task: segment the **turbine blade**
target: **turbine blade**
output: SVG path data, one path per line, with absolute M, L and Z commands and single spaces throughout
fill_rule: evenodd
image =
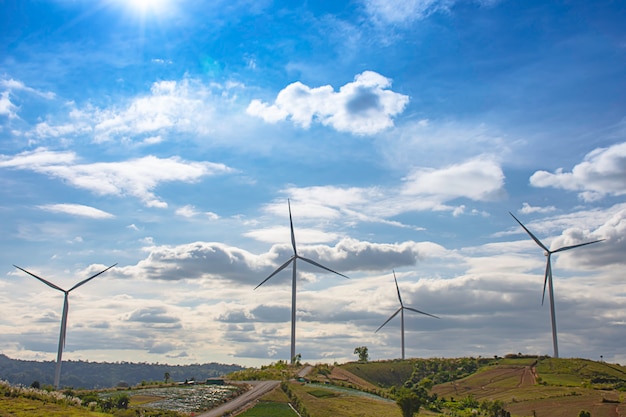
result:
M 54 284 L 30 272 L 16 265 L 12 265 L 15 267 L 37 279 L 50 287 L 60 291 L 65 292 L 65 290 Z
M 397 311 L 384 322 L 375 332 L 376 333 L 390 321 L 402 310 L 402 307 L 400 307 Z
M 291 210 L 290 205 L 290 201 L 288 198 L 289 215 L 290 223 L 291 239 L 294 252 L 294 255 L 297 255 L 297 253 L 295 237 L 293 224 Z
M 520 225 L 536 243 L 547 252 L 550 252 L 548 248 L 531 232 L 510 212 L 509 213 Z
M 307 258 L 302 257 L 298 255 L 295 256 L 295 257 L 311 264 L 318 267 L 348 279 L 350 278 L 346 276 L 329 268 L 322 265 L 314 261 Z
M 398 285 L 397 280 L 395 273 L 395 270 L 392 270 L 396 287 L 397 291 L 398 298 L 401 306 L 403 306 L 403 304 L 400 293 Z
M 117 263 L 115 263 L 107 268 L 78 283 L 68 290 L 68 292 L 69 292 L 81 286 L 91 280 L 107 271 L 117 265 Z
M 546 288 L 548 280 L 548 278 L 551 274 L 551 253 L 549 252 L 548 251 L 547 256 L 546 268 L 545 270 L 544 283 L 542 297 L 542 301 L 541 305 L 543 306 L 545 299 Z
M 286 262 L 277 269 L 270 275 L 264 280 L 254 288 L 256 290 L 258 288 L 270 279 L 275 275 L 287 267 L 295 258 L 295 256 L 293 256 Z
M 551 252 L 554 253 L 559 252 L 575 248 L 588 245 L 595 243 L 597 243 L 605 240 L 606 239 L 601 239 L 599 240 L 593 241 L 579 244 L 567 246 L 563 247 L 553 251 Z
M 411 311 L 419 313 L 425 315 L 435 318 L 439 319 L 439 317 L 422 311 L 409 307 L 402 307 L 404 308 Z

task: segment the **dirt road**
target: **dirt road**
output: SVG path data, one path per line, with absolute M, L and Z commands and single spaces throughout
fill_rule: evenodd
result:
M 232 412 L 240 410 L 244 408 L 275 388 L 280 384 L 280 381 L 247 381 L 248 384 L 252 385 L 252 388 L 243 394 L 224 404 L 209 411 L 195 415 L 198 417 L 220 417 L 226 415 L 227 412 Z

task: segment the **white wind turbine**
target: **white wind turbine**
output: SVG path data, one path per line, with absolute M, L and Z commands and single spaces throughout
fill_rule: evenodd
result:
M 278 268 L 275 271 L 259 284 L 255 288 L 255 290 L 292 263 L 293 263 L 292 272 L 292 300 L 291 323 L 291 363 L 294 363 L 296 355 L 295 341 L 296 327 L 296 278 L 297 274 L 296 269 L 296 264 L 298 259 L 343 277 L 348 279 L 348 277 L 307 258 L 301 256 L 297 253 L 295 237 L 290 206 L 290 201 L 288 200 L 289 213 L 291 236 L 291 240 L 294 253 L 291 258 Z
M 554 357 L 559 358 L 557 335 L 554 295 L 552 273 L 551 258 L 552 254 L 583 246 L 603 241 L 604 239 L 573 245 L 566 246 L 553 250 L 548 249 L 545 245 L 510 212 L 509 213 L 517 222 L 537 244 L 539 246 L 545 251 L 544 253 L 547 259 L 546 264 L 542 300 L 542 306 L 544 302 L 546 289 L 546 285 L 548 286 L 550 302 L 551 319 L 553 340 Z
M 401 314 L 401 333 L 402 355 L 402 359 L 405 360 L 405 348 L 404 325 L 404 309 L 408 310 L 435 318 L 440 318 L 438 317 L 421 311 L 410 307 L 405 306 L 402 301 L 395 273 L 393 270 L 394 279 L 397 291 L 398 299 L 400 303 L 400 306 L 396 312 L 387 319 L 375 332 L 376 333 L 390 321 L 399 313 Z
M 114 264 L 102 271 L 76 284 L 68 290 L 65 290 L 54 284 L 16 265 L 13 266 L 28 274 L 54 289 L 55 289 L 64 293 L 64 303 L 62 317 L 58 350 L 56 365 L 55 370 L 54 385 L 58 390 L 60 383 L 60 378 L 62 358 L 62 354 L 65 343 L 66 332 L 69 302 L 69 293 L 73 290 L 79 287 L 117 265 L 118 264 Z

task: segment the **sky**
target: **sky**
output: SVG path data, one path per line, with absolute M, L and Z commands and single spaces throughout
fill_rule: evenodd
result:
M 394 270 L 404 304 L 440 318 L 406 312 L 406 357 L 500 356 L 510 353 L 553 355 L 549 303 L 542 304 L 545 253 L 516 222 L 511 212 L 550 249 L 602 239 L 599 243 L 554 254 L 552 261 L 560 356 L 625 363 L 626 296 L 626 4 L 612 1 L 417 0 L 289 1 L 255 0 L 6 0 L 0 4 L 0 353 L 21 360 L 55 360 L 64 295 L 12 266 L 17 265 L 65 289 L 114 264 L 118 265 L 71 292 L 64 360 L 154 362 L 176 364 L 215 362 L 257 366 L 290 359 L 291 267 L 254 288 L 293 255 L 289 227 L 289 200 L 298 253 L 349 277 L 345 278 L 298 262 L 296 352 L 308 363 L 356 361 L 355 347 L 366 346 L 372 361 L 401 357 L 399 316 L 374 332 L 399 306 L 393 275 Z

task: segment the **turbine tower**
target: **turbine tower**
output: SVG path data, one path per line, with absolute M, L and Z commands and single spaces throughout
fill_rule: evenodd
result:
M 60 378 L 62 358 L 62 354 L 65 343 L 66 332 L 69 302 L 69 293 L 73 290 L 79 287 L 117 265 L 118 264 L 114 264 L 102 271 L 76 284 L 68 290 L 65 290 L 54 284 L 20 267 L 16 265 L 13 266 L 37 279 L 52 288 L 64 293 L 64 302 L 61 325 L 57 358 L 55 370 L 54 385 L 57 390 L 60 385 Z
M 408 310 L 435 318 L 439 318 L 439 317 L 418 310 L 404 305 L 402 301 L 395 273 L 396 272 L 392 270 L 397 291 L 398 298 L 400 306 L 396 312 L 389 317 L 375 332 L 376 333 L 390 321 L 399 313 L 401 314 L 401 335 L 402 355 L 402 359 L 405 360 L 405 348 L 404 325 L 404 309 Z
M 291 258 L 278 268 L 275 271 L 259 284 L 255 288 L 255 290 L 292 263 L 292 300 L 291 323 L 291 358 L 290 362 L 293 364 L 295 360 L 296 353 L 295 352 L 296 316 L 296 278 L 297 274 L 296 269 L 296 264 L 298 259 L 343 277 L 348 279 L 348 277 L 322 265 L 314 261 L 299 255 L 296 248 L 296 244 L 293 224 L 290 206 L 290 201 L 288 199 L 290 227 L 291 233 L 291 241 L 294 253 Z
M 544 253 L 546 257 L 546 264 L 543 289 L 542 301 L 542 305 L 544 304 L 546 288 L 546 284 L 548 287 L 550 303 L 551 319 L 553 342 L 554 357 L 559 358 L 557 335 L 554 294 L 553 285 L 551 259 L 552 254 L 587 245 L 603 241 L 604 239 L 573 245 L 566 246 L 553 250 L 551 250 L 546 246 L 510 212 L 509 213 L 536 243 L 545 251 Z

